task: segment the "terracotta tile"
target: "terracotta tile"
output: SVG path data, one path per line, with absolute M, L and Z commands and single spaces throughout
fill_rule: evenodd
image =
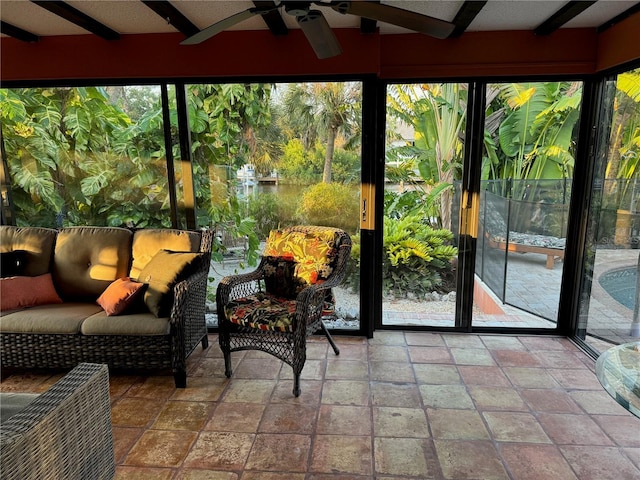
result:
M 514 480 L 578 480 L 568 464 L 556 446 L 546 445 L 506 444 L 499 447 L 502 457 Z
M 156 430 L 147 430 L 131 449 L 124 462 L 125 465 L 155 467 L 177 467 L 183 462 L 197 436 L 197 432 Z
M 317 435 L 314 442 L 311 463 L 310 472 L 324 473 L 347 474 L 370 475 L 373 473 L 372 458 L 373 458 L 371 436 L 353 436 Z
M 307 435 L 283 434 L 258 434 L 250 453 L 245 468 L 249 470 L 260 470 L 284 472 L 306 472 L 311 444 L 311 437 Z
M 168 468 L 151 468 L 139 467 L 117 466 L 115 480 L 170 480 L 173 475 L 173 470 Z
M 225 470 L 237 471 L 243 469 L 254 441 L 255 435 L 246 433 L 212 432 L 201 432 L 191 450 L 184 461 L 184 466 L 194 468 L 202 469 Z
M 552 443 L 545 433 L 534 416 L 528 413 L 514 412 L 484 412 L 483 415 L 495 440 L 501 442 Z
M 558 382 L 543 368 L 517 367 L 504 367 L 503 371 L 509 379 L 516 387 L 525 388 L 558 388 L 559 386 Z
M 640 419 L 629 414 L 617 416 L 611 415 L 594 415 L 592 417 L 599 425 L 602 430 L 618 445 L 624 447 L 640 447 Z
M 289 433 L 312 434 L 315 425 L 317 413 L 317 409 L 315 406 L 283 404 L 269 404 L 266 408 L 263 414 L 261 423 L 258 429 L 259 432 L 274 433 Z
M 445 346 L 443 339 L 441 334 L 434 333 L 420 332 L 405 332 L 405 340 L 407 345 L 428 346 Z
M 357 405 L 370 405 L 369 399 L 370 395 L 368 382 L 356 381 L 327 380 L 324 383 L 321 403 L 326 404 Z
M 228 384 L 230 380 L 225 377 L 191 377 L 187 379 L 187 388 L 176 388 L 170 399 L 174 400 L 195 401 L 193 402 L 203 401 L 212 402 L 217 401 Z
M 373 407 L 373 423 L 374 435 L 377 437 L 395 437 L 418 438 L 426 438 L 430 437 L 429 427 L 424 409 L 418 408 L 378 407 Z
M 488 440 L 490 437 L 488 432 L 479 413 L 473 410 L 441 409 L 428 408 L 427 413 L 432 433 L 434 439 L 461 440 Z
M 378 406 L 413 407 L 420 407 L 420 392 L 417 385 L 412 383 L 410 384 L 381 382 L 371 382 L 370 386 L 371 392 L 371 400 L 373 405 Z
M 113 427 L 112 429 L 114 441 L 114 456 L 116 464 L 121 463 L 129 452 L 131 448 L 140 437 L 144 431 L 142 428 Z
M 326 367 L 326 362 L 323 360 L 311 360 L 307 359 L 301 373 L 301 379 L 306 380 L 321 380 L 324 378 L 324 374 Z M 280 379 L 288 379 L 293 380 L 293 371 L 292 367 L 285 363 L 281 362 L 278 377 Z
M 450 348 L 451 354 L 452 354 L 456 365 L 475 365 L 492 366 L 496 364 L 489 350 L 482 348 L 468 348 L 464 347 L 460 348 Z
M 585 364 L 580 359 L 574 352 L 564 350 L 562 351 L 544 351 L 534 352 L 533 355 L 538 358 L 542 366 L 549 368 L 585 368 Z
M 404 475 L 422 478 L 434 478 L 437 471 L 437 466 L 432 444 L 429 440 L 417 438 L 375 438 L 374 442 L 375 448 L 375 470 L 377 474 L 392 475 Z
M 411 363 L 437 363 L 452 364 L 453 360 L 448 349 L 441 347 L 419 346 L 410 346 L 408 349 Z
M 376 345 L 406 345 L 405 337 L 404 332 L 382 331 L 375 331 L 373 338 L 368 340 L 369 346 Z
M 475 335 L 447 334 L 442 334 L 442 337 L 447 346 L 451 348 L 459 348 L 482 349 L 486 349 L 486 348 L 480 337 Z
M 370 477 L 364 477 L 359 475 L 343 474 L 322 474 L 316 473 L 318 474 L 311 474 L 306 477 L 307 480 L 364 480 Z M 384 480 L 384 477 L 376 477 L 380 480 Z
M 305 480 L 305 474 L 285 473 L 258 472 L 244 471 L 242 475 L 242 480 Z
M 626 414 L 629 412 L 618 403 L 603 389 L 599 389 L 598 391 L 580 390 L 569 392 L 569 396 L 581 407 L 589 414 L 614 415 L 621 415 Z
M 538 357 L 526 351 L 516 350 L 493 350 L 492 353 L 498 365 L 503 366 L 534 367 L 538 367 L 542 366 Z
M 213 415 L 206 425 L 204 429 L 211 431 L 244 432 L 247 433 L 256 433 L 266 405 L 251 403 L 231 403 L 220 403 L 216 407 Z
M 498 452 L 490 441 L 468 441 L 434 440 L 435 447 L 442 471 L 445 479 L 492 480 L 507 480 L 508 476 L 499 458 Z
M 618 448 L 613 447 L 591 446 L 561 446 L 560 450 L 571 466 L 580 480 L 609 480 L 632 479 L 640 478 L 640 470 L 633 465 L 623 454 Z
M 283 362 L 280 360 L 271 356 L 264 358 L 251 358 L 247 355 L 234 369 L 233 374 L 234 378 L 257 379 L 275 379 L 278 375 Z
M 482 385 L 487 386 L 510 387 L 511 385 L 509 381 L 503 372 L 499 367 L 485 366 L 469 366 L 459 365 L 458 370 L 464 383 L 468 385 Z
M 223 402 L 256 403 L 266 403 L 271 395 L 275 386 L 275 381 L 265 380 L 254 380 L 236 379 L 232 378 L 222 399 Z
M 411 364 L 407 363 L 393 362 L 385 362 L 371 361 L 368 366 L 370 369 L 371 380 L 376 381 L 400 382 L 409 383 L 415 383 L 415 378 L 414 371 Z M 329 378 L 329 372 L 327 372 L 327 378 Z
M 109 386 L 110 394 L 112 400 L 116 398 L 125 394 L 134 384 L 144 382 L 144 377 L 137 376 L 123 375 L 113 374 L 110 372 L 109 382 Z
M 569 389 L 590 390 L 596 390 L 602 387 L 601 386 L 595 374 L 586 368 L 582 369 L 548 369 L 549 372 L 563 388 Z
M 158 414 L 165 403 L 161 400 L 157 400 L 142 398 L 123 397 L 112 406 L 112 423 L 114 426 L 133 427 L 146 427 Z
M 326 379 L 340 379 L 369 380 L 369 366 L 367 362 L 359 361 L 353 361 L 341 359 L 328 359 L 325 374 Z
M 634 463 L 636 467 L 640 468 L 640 448 L 624 448 L 622 450 L 630 460 Z
M 158 417 L 151 428 L 161 430 L 185 430 L 198 431 L 202 429 L 214 408 L 213 403 L 209 402 L 170 401 L 165 404 Z
M 371 408 L 364 406 L 321 405 L 318 417 L 316 430 L 318 434 L 345 435 L 354 435 L 363 436 L 372 434 Z
M 414 364 L 413 367 L 417 382 L 423 384 L 461 384 L 461 379 L 458 370 L 454 365 L 424 364 Z
M 167 399 L 176 391 L 175 382 L 173 376 L 166 375 L 168 376 L 153 376 L 145 378 L 144 382 L 140 383 L 136 383 L 131 386 L 126 393 L 126 397 L 132 397 L 152 399 L 157 400 L 161 398 L 163 399 Z
M 542 413 L 538 415 L 539 422 L 553 442 L 559 445 L 601 445 L 605 446 L 614 444 L 590 417 L 584 415 L 558 414 Z
M 520 396 L 525 400 L 532 410 L 539 412 L 562 413 L 573 413 L 575 414 L 582 413 L 580 409 L 569 394 L 563 389 L 524 389 L 519 391 Z
M 271 403 L 284 403 L 299 404 L 316 405 L 320 403 L 321 396 L 322 392 L 323 382 L 311 380 L 303 379 L 301 381 L 301 393 L 297 398 L 293 394 L 293 380 L 279 380 L 270 398 Z
M 369 345 L 369 361 L 402 362 L 408 362 L 409 358 L 406 347 L 399 345 Z
M 223 472 L 210 470 L 190 469 L 181 469 L 175 479 L 178 480 L 238 480 L 239 478 L 237 474 L 232 472 Z
M 470 395 L 474 401 L 478 410 L 498 410 L 521 411 L 528 411 L 528 408 L 516 390 L 504 387 L 495 387 L 475 386 L 471 385 L 468 389 Z
M 422 398 L 424 406 L 428 407 L 439 408 L 466 409 L 473 409 L 474 407 L 471 397 L 468 394 L 464 385 L 420 385 L 419 388 Z
M 527 349 L 520 341 L 518 337 L 514 337 L 503 335 L 494 335 L 488 336 L 484 335 L 480 337 L 486 347 L 492 350 L 518 350 L 523 351 Z
M 202 359 L 194 366 L 193 370 L 189 371 L 188 379 L 194 377 L 220 377 L 225 378 L 225 367 L 223 358 L 219 357 L 207 357 Z M 234 371 L 238 364 L 240 358 L 235 358 L 232 353 L 232 370 Z
M 306 355 L 307 359 L 320 359 L 333 358 L 334 356 L 333 350 L 331 350 L 331 354 L 328 356 L 328 350 L 329 346 L 328 341 L 324 340 L 319 342 L 307 342 L 306 349 Z
M 339 357 L 342 359 L 355 360 L 366 361 L 368 353 L 368 345 L 365 343 L 343 343 L 341 340 L 338 344 L 340 351 Z M 333 352 L 331 349 L 331 357 L 327 358 L 336 358 L 333 356 Z
M 563 343 L 560 338 L 549 337 L 543 336 L 520 336 L 519 339 L 522 344 L 526 346 L 529 350 L 536 351 L 558 351 L 565 350 L 565 347 Z

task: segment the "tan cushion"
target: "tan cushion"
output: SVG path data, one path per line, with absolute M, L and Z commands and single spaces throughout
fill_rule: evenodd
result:
M 173 229 L 143 229 L 135 232 L 133 237 L 131 270 L 129 276 L 132 278 L 138 278 L 141 271 L 158 252 L 163 249 L 168 250 L 184 252 L 198 252 L 200 247 L 201 236 L 199 232 Z
M 55 290 L 50 272 L 36 277 L 10 277 L 0 279 L 0 310 L 4 311 L 33 306 L 41 305 L 63 303 Z
M 173 303 L 173 289 L 175 285 L 197 271 L 206 257 L 204 253 L 176 252 L 161 249 L 151 260 L 140 273 L 138 280 L 148 285 L 147 289 L 144 295 L 144 300 L 150 312 L 159 317 L 166 317 L 170 316 Z
M 44 274 L 50 272 L 50 270 L 56 239 L 57 231 L 53 229 L 36 227 L 28 227 L 0 226 L 0 252 L 9 252 L 19 250 L 26 251 L 26 256 L 24 269 L 20 274 L 28 276 L 35 276 Z
M 55 248 L 53 273 L 54 283 L 61 297 L 66 301 L 95 301 L 102 292 L 116 279 L 127 276 L 130 262 L 130 253 L 132 232 L 124 228 L 110 227 L 69 227 L 60 231 L 58 235 Z
M 169 320 L 167 317 L 159 318 L 151 313 L 146 313 L 128 314 L 108 317 L 104 311 L 102 311 L 86 319 L 83 323 L 81 329 L 82 334 L 87 335 L 168 335 L 170 331 Z
M 103 308 L 107 316 L 113 316 L 120 315 L 134 305 L 139 296 L 143 293 L 145 284 L 132 280 L 128 277 L 124 277 L 116 280 L 112 283 L 107 288 L 100 296 L 97 300 L 97 304 Z
M 72 334 L 79 333 L 82 322 L 90 316 L 102 311 L 98 305 L 90 303 L 70 303 L 41 306 L 38 306 L 5 314 L 0 317 L 0 333 L 34 333 L 57 334 Z

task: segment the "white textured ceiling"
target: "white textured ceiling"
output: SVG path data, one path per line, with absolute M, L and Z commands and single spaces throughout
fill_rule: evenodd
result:
M 175 28 L 165 21 L 139 0 L 67 0 L 70 5 L 121 34 L 176 32 Z M 533 30 L 565 4 L 563 0 L 536 1 L 526 0 L 489 0 L 466 31 L 517 30 Z M 85 30 L 51 13 L 28 0 L 0 0 L 0 19 L 39 36 L 88 34 Z M 254 6 L 251 1 L 239 0 L 226 1 L 216 0 L 171 0 L 172 4 L 198 27 L 202 29 L 233 14 Z M 563 26 L 563 28 L 597 27 L 635 5 L 638 1 L 600 0 Z M 382 0 L 383 3 L 425 14 L 451 22 L 464 2 L 460 0 Z M 359 28 L 359 18 L 351 15 L 342 15 L 327 7 L 313 7 L 321 10 L 333 28 Z M 232 30 L 255 30 L 268 28 L 262 18 L 257 16 L 230 28 Z M 380 33 L 384 34 L 401 33 L 407 30 L 379 22 Z M 298 28 L 294 18 L 283 13 L 283 18 L 289 28 Z

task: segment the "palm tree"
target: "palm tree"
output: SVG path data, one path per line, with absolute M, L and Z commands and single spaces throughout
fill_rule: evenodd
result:
M 285 93 L 283 100 L 284 107 L 290 123 L 291 135 L 301 139 L 308 150 L 318 137 L 326 141 L 326 153 L 322 179 L 323 183 L 330 183 L 332 175 L 331 170 L 335 147 L 338 136 L 350 137 L 359 129 L 361 105 L 361 90 L 359 84 L 347 82 L 343 83 L 310 83 L 290 84 Z

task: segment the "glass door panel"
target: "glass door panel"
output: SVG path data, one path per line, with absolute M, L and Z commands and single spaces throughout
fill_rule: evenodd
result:
M 611 119 L 611 132 L 605 154 L 596 156 L 603 162 L 595 166 L 595 172 L 602 172 L 594 185 L 589 217 L 585 267 L 579 317 L 578 336 L 597 351 L 602 352 L 613 345 L 636 341 L 640 336 L 640 321 L 639 310 L 640 286 L 637 281 L 640 264 L 640 179 L 637 166 L 640 159 L 640 147 L 637 140 L 640 134 L 640 68 L 617 75 L 616 79 L 609 82 L 614 98 L 603 108 L 612 108 Z
M 458 215 L 454 186 L 462 171 L 467 104 L 467 84 L 455 83 L 435 83 L 431 84 L 401 84 L 389 85 L 387 90 L 385 176 L 383 241 L 383 305 L 382 326 L 414 326 L 451 327 L 455 326 L 456 290 L 457 227 Z
M 582 90 L 581 81 L 487 84 L 487 101 L 485 119 L 485 135 L 479 216 L 479 236 L 476 265 L 476 302 L 480 314 L 474 317 L 474 325 L 513 327 L 556 328 L 569 206 Z
M 361 156 L 360 152 L 362 89 L 360 82 L 309 82 L 304 83 L 252 84 L 201 84 L 187 86 L 199 226 L 212 226 L 217 232 L 209 284 L 209 301 L 211 314 L 206 316 L 209 327 L 218 326 L 215 314 L 215 292 L 218 282 L 226 275 L 251 271 L 255 268 L 271 230 L 299 224 L 332 226 L 344 229 L 353 237 L 354 245 L 350 274 L 342 286 L 334 290 L 337 316 L 324 321 L 330 329 L 360 330 L 359 255 L 358 242 Z

